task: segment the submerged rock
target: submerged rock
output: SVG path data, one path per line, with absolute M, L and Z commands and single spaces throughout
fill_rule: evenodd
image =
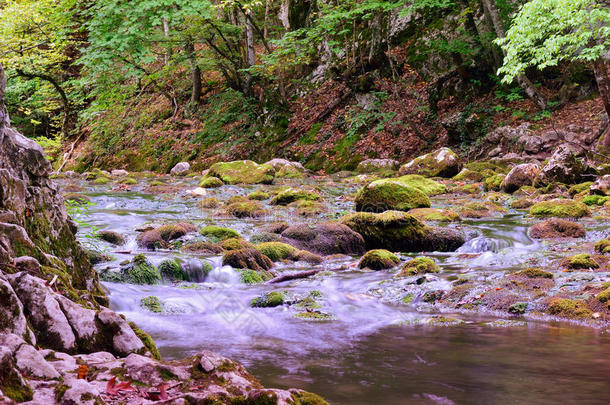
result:
M 400 175 L 413 174 L 417 174 L 429 177 L 444 177 L 449 178 L 458 174 L 461 169 L 458 156 L 449 148 L 444 147 L 436 151 L 418 157 L 400 167 L 399 172 Z
M 372 270 L 379 270 L 392 268 L 398 264 L 401 260 L 396 255 L 389 251 L 384 249 L 375 249 L 369 251 L 363 256 L 358 264 L 358 267 L 363 269 L 368 268 Z
M 362 236 L 352 230 L 348 227 L 342 224 L 328 222 L 314 225 L 305 224 L 292 226 L 283 231 L 281 234 L 283 241 L 298 248 L 322 255 L 341 254 L 350 254 L 359 255 L 365 252 L 365 244 Z

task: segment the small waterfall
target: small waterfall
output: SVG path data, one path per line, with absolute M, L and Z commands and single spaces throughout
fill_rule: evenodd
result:
M 185 261 L 182 265 L 182 269 L 188 276 L 191 281 L 199 283 L 205 281 L 208 276 L 208 271 L 209 267 L 203 265 L 205 264 L 199 260 L 194 258 L 190 258 Z
M 226 265 L 228 266 L 217 267 L 208 274 L 206 281 L 209 282 L 214 282 L 228 284 L 237 284 L 241 283 L 240 273 L 238 272 L 230 266 Z

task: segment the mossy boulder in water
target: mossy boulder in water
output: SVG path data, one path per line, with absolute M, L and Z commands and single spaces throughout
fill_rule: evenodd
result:
M 485 179 L 484 184 L 484 189 L 487 191 L 499 191 L 501 190 L 501 186 L 506 176 L 507 175 L 501 174 L 495 174 Z
M 209 198 L 204 198 L 199 201 L 198 200 L 197 206 L 198 208 L 205 209 L 211 209 L 218 208 L 220 204 L 220 203 L 217 197 L 207 197 Z
M 275 262 L 283 260 L 293 259 L 298 250 L 294 247 L 285 243 L 279 242 L 268 242 L 264 243 L 260 243 L 255 248 Z
M 436 151 L 418 157 L 400 167 L 399 172 L 400 175 L 413 174 L 417 174 L 429 177 L 452 177 L 458 174 L 461 167 L 458 156 L 449 148 L 444 147 Z
M 250 201 L 234 202 L 230 204 L 225 208 L 227 213 L 238 218 L 257 218 L 266 215 L 266 212 L 260 202 L 252 200 L 248 200 Z
M 581 224 L 571 221 L 558 218 L 552 218 L 534 225 L 529 230 L 529 237 L 536 239 L 565 238 L 579 238 L 587 236 L 585 229 Z
M 292 188 L 287 189 L 283 190 L 279 193 L 271 200 L 270 204 L 275 205 L 287 205 L 298 200 L 317 201 L 321 200 L 321 196 L 317 192 Z
M 248 284 L 258 284 L 273 279 L 273 274 L 268 271 L 258 271 L 247 269 L 241 269 L 240 272 L 240 278 L 243 283 Z
M 219 244 L 219 246 L 226 251 L 230 251 L 234 250 L 255 248 L 255 246 L 251 243 L 241 238 L 231 238 L 223 240 Z
M 514 276 L 520 277 L 535 278 L 542 278 L 551 279 L 554 277 L 552 273 L 543 270 L 539 268 L 535 268 L 533 267 L 531 268 L 527 268 L 511 274 Z
M 100 239 L 105 241 L 111 244 L 119 246 L 125 244 L 125 240 L 123 236 L 117 232 L 109 230 L 102 230 L 98 232 L 96 236 Z
M 149 296 L 142 298 L 140 301 L 140 307 L 141 307 L 155 313 L 159 313 L 163 312 L 163 307 L 158 297 L 154 296 Z
M 144 232 L 137 236 L 137 240 L 138 246 L 151 250 L 154 250 L 167 247 L 171 241 L 178 239 L 189 233 L 197 231 L 196 229 L 192 224 L 183 222 L 172 224 L 167 224 Z
M 553 199 L 551 200 L 539 202 L 530 207 L 529 213 L 534 216 L 541 217 L 578 218 L 592 215 L 591 212 L 585 204 L 573 200 L 565 199 Z
M 548 303 L 547 310 L 549 314 L 563 317 L 574 318 L 590 318 L 592 315 L 592 311 L 587 307 L 585 302 L 580 300 L 567 299 L 563 298 L 554 298 Z
M 466 181 L 481 182 L 485 180 L 485 175 L 480 172 L 476 171 L 467 168 L 463 168 L 457 175 L 452 178 L 452 180 L 459 181 Z
M 460 216 L 455 212 L 451 210 L 446 209 L 426 208 L 417 208 L 409 211 L 408 210 L 408 214 L 416 218 L 421 221 L 428 222 L 428 221 L 435 222 L 453 222 L 460 221 Z
M 375 249 L 367 252 L 361 259 L 358 265 L 359 268 L 368 268 L 372 270 L 379 270 L 392 268 L 398 264 L 401 260 L 396 255 L 389 251 L 384 249 Z
M 206 188 L 216 188 L 220 187 L 224 185 L 223 181 L 216 177 L 208 176 L 206 176 L 201 179 L 199 183 L 199 187 Z
M 122 266 L 119 271 L 105 271 L 100 274 L 100 278 L 104 281 L 128 283 L 134 284 L 147 285 L 158 284 L 161 280 L 161 276 L 159 272 L 147 259 L 143 254 L 137 254 L 132 260 L 132 261 Z
M 458 231 L 448 228 L 439 228 L 427 226 L 412 216 L 400 211 L 387 211 L 379 214 L 360 212 L 346 215 L 340 219 L 341 223 L 346 225 L 364 238 L 367 249 L 385 249 L 398 252 L 440 251 L 454 251 L 464 243 L 464 236 Z
M 163 279 L 163 280 L 171 282 L 178 281 L 190 281 L 188 275 L 182 270 L 182 266 L 174 259 L 164 260 L 159 266 L 158 269 Z
M 593 195 L 589 195 L 584 197 L 581 201 L 583 203 L 589 206 L 596 206 L 594 205 L 600 206 L 604 205 L 606 202 L 610 201 L 610 196 Z
M 436 273 L 440 272 L 440 269 L 436 263 L 430 258 L 423 256 L 417 257 L 410 260 L 403 265 L 400 271 L 395 277 L 408 277 L 416 275 L 420 275 L 428 273 Z
M 429 196 L 432 196 L 447 193 L 447 187 L 443 184 L 420 175 L 414 174 L 409 175 L 405 175 L 391 180 L 398 181 L 408 186 L 414 187 Z
M 603 254 L 610 253 L 610 239 L 604 239 L 595 243 L 595 250 L 600 253 Z
M 573 269 L 595 269 L 600 267 L 599 263 L 597 263 L 589 254 L 583 253 L 581 254 L 577 254 L 570 257 L 564 260 L 563 264 L 568 266 L 568 268 Z
M 256 249 L 241 249 L 227 252 L 223 257 L 222 265 L 229 265 L 238 269 L 249 269 L 257 271 L 262 271 L 271 269 L 273 266 L 273 262 L 268 257 L 264 255 Z
M 383 212 L 389 210 L 408 211 L 415 208 L 423 208 L 430 207 L 430 200 L 427 195 L 420 190 L 395 179 L 381 179 L 373 182 L 361 188 L 357 193 L 355 199 L 356 210 L 363 212 Z
M 350 254 L 359 255 L 365 252 L 365 243 L 361 235 L 346 226 L 342 224 L 331 222 L 317 224 L 305 224 L 292 226 L 283 231 L 281 235 L 284 242 L 301 249 L 322 255 L 341 254 Z
M 270 165 L 265 164 L 261 165 L 249 160 L 243 160 L 241 161 L 225 162 L 217 163 L 211 166 L 208 173 L 209 176 L 220 178 L 225 184 L 270 184 L 274 181 L 275 173 L 274 168 Z
M 275 291 L 271 291 L 262 295 L 251 300 L 250 306 L 256 308 L 265 308 L 276 307 L 284 304 L 285 297 L 283 293 Z
M 264 191 L 260 190 L 256 190 L 247 195 L 248 199 L 252 200 L 256 200 L 260 201 L 269 199 L 270 198 L 270 194 Z
M 216 226 L 210 225 L 212 226 L 207 226 L 201 229 L 200 232 L 201 235 L 212 238 L 216 240 L 220 240 L 220 241 L 231 238 L 241 238 L 241 235 L 236 231 L 232 229 Z

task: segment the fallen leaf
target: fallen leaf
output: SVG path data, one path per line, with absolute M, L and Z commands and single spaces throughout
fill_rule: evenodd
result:
M 78 368 L 77 375 L 77 379 L 82 379 L 86 380 L 88 378 L 86 378 L 88 374 L 88 367 L 85 365 L 79 365 Z
M 131 382 L 128 381 L 116 383 L 116 377 L 112 377 L 108 382 L 107 385 L 106 390 L 109 395 L 118 395 L 120 391 L 135 391 L 134 387 L 131 387 Z

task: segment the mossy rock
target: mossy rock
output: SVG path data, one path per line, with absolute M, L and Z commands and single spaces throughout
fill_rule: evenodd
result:
M 531 207 L 529 211 L 530 215 L 541 217 L 577 218 L 583 217 L 591 215 L 591 212 L 585 204 L 573 200 L 563 199 L 553 199 L 551 200 L 538 202 Z
M 410 175 L 406 175 L 393 179 L 400 182 L 404 184 L 415 188 L 421 191 L 428 196 L 432 196 L 447 193 L 447 188 L 445 185 L 420 175 L 414 174 Z
M 98 238 L 116 246 L 120 246 L 125 244 L 125 240 L 123 236 L 120 234 L 114 231 L 106 230 L 100 230 L 96 235 Z
M 258 271 L 247 269 L 241 269 L 240 272 L 240 278 L 243 283 L 248 284 L 257 284 L 265 282 L 271 280 L 273 277 L 273 273 L 266 271 Z
M 131 177 L 128 177 L 120 181 L 121 184 L 130 185 L 134 185 L 138 184 L 138 181 L 135 179 Z
M 174 259 L 166 259 L 159 265 L 158 269 L 163 279 L 163 280 L 171 282 L 180 281 L 190 281 L 188 276 L 182 269 L 181 265 Z
M 520 314 L 524 314 L 527 310 L 528 306 L 528 303 L 524 302 L 518 302 L 514 304 L 513 304 L 508 308 L 508 312 L 516 315 Z
M 606 288 L 606 289 L 596 295 L 596 299 L 601 302 L 605 303 L 610 301 L 610 288 Z
M 216 240 L 220 240 L 220 241 L 231 238 L 241 238 L 241 235 L 236 231 L 232 229 L 211 225 L 213 226 L 207 226 L 201 229 L 200 232 L 201 235 L 212 238 Z
M 606 202 L 610 201 L 610 196 L 593 195 L 589 195 L 584 197 L 581 201 L 583 203 L 589 206 L 601 206 L 605 204 Z
M 256 249 L 238 249 L 240 250 L 228 251 L 223 257 L 222 264 L 231 266 L 238 269 L 249 269 L 259 271 L 270 270 L 273 266 L 273 262 L 268 257 L 264 255 Z
M 231 238 L 223 240 L 219 244 L 219 246 L 226 251 L 255 248 L 255 246 L 251 243 L 241 238 Z
M 568 190 L 569 194 L 572 196 L 585 192 L 588 192 L 590 188 L 594 183 L 592 182 L 586 182 L 571 186 Z
M 536 239 L 563 238 L 580 238 L 586 236 L 586 231 L 583 225 L 573 221 L 557 218 L 552 218 L 543 221 L 532 226 L 529 230 L 529 237 Z
M 326 313 L 319 311 L 313 311 L 309 310 L 309 311 L 300 312 L 295 314 L 294 317 L 302 319 L 312 321 L 328 321 L 333 319 L 333 316 L 327 313 Z
M 93 182 L 93 184 L 98 185 L 104 185 L 110 182 L 112 180 L 106 177 L 97 177 Z
M 500 191 L 501 189 L 502 182 L 503 182 L 506 176 L 503 174 L 495 174 L 485 179 L 484 184 L 484 189 L 487 191 Z
M 384 249 L 375 249 L 367 252 L 361 259 L 358 265 L 358 267 L 363 269 L 368 268 L 372 270 L 379 270 L 392 268 L 398 264 L 401 260 L 396 255 L 389 251 Z
M 452 193 L 459 194 L 472 194 L 470 195 L 482 193 L 481 192 L 482 190 L 478 184 L 464 184 L 466 185 L 462 185 L 456 186 L 451 188 L 450 192 Z
M 461 220 L 459 214 L 451 210 L 446 209 L 426 208 L 417 208 L 409 211 L 408 210 L 408 214 L 416 218 L 421 221 L 428 222 L 456 222 Z
M 220 205 L 218 198 L 214 197 L 207 197 L 209 198 L 204 198 L 199 201 L 198 200 L 197 206 L 198 208 L 205 209 L 211 209 L 218 208 Z
M 226 208 L 226 212 L 231 215 L 238 218 L 258 218 L 267 214 L 260 202 L 252 200 L 249 201 L 240 202 L 236 202 L 229 204 Z
M 304 200 L 299 200 L 289 204 L 289 207 L 294 208 L 299 216 L 308 217 L 312 217 L 326 212 L 329 210 L 325 204 L 316 201 Z
M 420 275 L 430 273 L 436 273 L 440 272 L 440 269 L 436 263 L 430 258 L 424 256 L 420 256 L 412 259 L 405 263 L 398 274 L 396 274 L 396 277 L 408 277 L 416 275 Z
M 223 186 L 224 184 L 222 180 L 216 177 L 208 176 L 206 176 L 201 179 L 199 183 L 199 187 L 206 188 L 217 188 Z
M 493 217 L 505 212 L 506 212 L 506 209 L 490 201 L 484 201 L 482 202 L 472 202 L 464 204 L 461 209 L 460 212 L 461 217 L 466 218 L 484 218 Z
M 601 267 L 589 254 L 583 253 L 579 254 L 569 257 L 564 263 L 571 269 L 595 269 Z
M 143 297 L 140 301 L 140 307 L 148 310 L 154 313 L 159 313 L 163 312 L 163 307 L 161 302 L 158 297 L 154 296 L 146 296 L 148 297 Z
M 270 198 L 270 194 L 266 192 L 260 190 L 256 190 L 248 194 L 248 199 L 261 201 L 266 200 Z
M 298 250 L 292 246 L 285 243 L 279 242 L 268 242 L 264 243 L 261 243 L 256 246 L 256 249 L 260 251 L 264 255 L 268 257 L 275 262 L 283 260 L 287 260 L 292 259 L 295 254 Z
M 250 160 L 242 160 L 244 161 L 223 162 L 212 165 L 209 170 L 209 175 L 220 179 L 227 184 L 271 184 L 275 176 L 275 171 L 271 165 L 264 164 L 260 165 Z
M 294 405 L 330 405 L 329 403 L 319 396 L 315 394 L 305 391 L 299 391 L 297 392 L 293 392 L 293 398 Z
M 484 181 L 485 177 L 485 175 L 480 172 L 476 171 L 466 168 L 465 168 L 452 178 L 452 180 L 459 181 L 467 181 L 480 182 Z
M 305 177 L 305 175 L 302 170 L 292 165 L 285 165 L 279 169 L 276 173 L 276 177 L 281 178 L 296 179 L 300 179 Z
M 527 209 L 531 207 L 536 202 L 528 198 L 520 198 L 515 200 L 510 203 L 510 207 L 513 209 Z
M 251 236 L 250 241 L 251 243 L 256 244 L 268 242 L 277 242 L 281 241 L 281 237 L 280 235 L 276 233 L 266 232 L 260 232 L 262 233 L 258 233 Z
M 381 179 L 373 182 L 361 188 L 357 193 L 355 197 L 356 210 L 364 212 L 383 212 L 388 210 L 407 211 L 416 208 L 425 208 L 430 207 L 430 200 L 428 196 L 420 190 L 395 179 Z
M 610 253 L 610 239 L 603 239 L 597 242 L 596 242 L 594 246 L 595 250 L 596 251 L 602 254 Z
M 287 205 L 293 202 L 300 200 L 314 201 L 318 201 L 322 199 L 320 195 L 314 191 L 302 190 L 293 188 L 289 188 L 282 191 L 272 198 L 270 204 L 275 205 Z
M 189 223 L 185 222 L 180 222 L 176 223 L 163 225 L 155 229 L 166 243 L 180 238 L 191 232 L 196 232 L 195 226 Z
M 147 351 L 153 359 L 157 360 L 161 360 L 161 355 L 157 348 L 156 344 L 150 335 L 142 330 L 133 322 L 127 322 L 136 335 L 143 343 Z M 143 352 L 139 354 L 144 354 Z
M 121 268 L 121 272 L 124 278 L 125 282 L 135 284 L 140 284 L 144 285 L 149 284 L 158 284 L 161 280 L 161 276 L 159 272 L 147 259 L 143 254 L 137 254 L 129 264 Z
M 550 302 L 547 308 L 548 313 L 552 315 L 571 318 L 590 318 L 592 315 L 592 311 L 587 307 L 585 302 L 580 300 L 567 299 L 561 298 L 553 298 Z
M 535 268 L 531 267 L 533 268 L 528 268 L 512 273 L 512 275 L 517 276 L 521 276 L 534 279 L 535 278 L 542 278 L 551 279 L 554 277 L 552 273 L 543 270 L 539 268 Z
M 254 308 L 268 308 L 280 306 L 284 304 L 285 296 L 282 292 L 273 291 L 264 294 L 251 300 L 250 306 Z
M 459 157 L 450 149 L 445 147 L 436 151 L 418 157 L 400 167 L 399 172 L 401 175 L 408 174 L 417 174 L 429 177 L 452 177 L 458 174 L 460 170 Z
M 460 232 L 447 228 L 436 228 L 427 226 L 413 216 L 401 211 L 388 211 L 381 213 L 372 213 L 360 212 L 346 215 L 339 220 L 364 238 L 367 250 L 378 249 L 385 249 L 397 252 L 444 251 L 454 251 L 464 243 L 464 237 Z

